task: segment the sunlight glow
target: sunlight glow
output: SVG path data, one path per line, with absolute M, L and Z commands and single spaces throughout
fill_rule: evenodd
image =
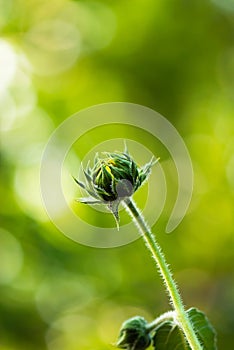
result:
M 4 40 L 0 40 L 0 94 L 8 87 L 12 80 L 14 76 L 16 70 L 17 62 L 16 55 L 11 45 L 5 41 Z
M 37 24 L 29 30 L 29 31 L 25 36 L 25 49 L 28 54 L 29 59 L 32 64 L 35 73 L 44 76 L 58 74 L 70 68 L 76 61 L 80 53 L 80 35 L 79 31 L 73 23 L 66 22 L 57 18 L 56 20 L 46 20 Z

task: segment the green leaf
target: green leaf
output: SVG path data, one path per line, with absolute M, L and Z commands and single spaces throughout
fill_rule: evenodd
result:
M 181 350 L 191 350 L 186 341 L 184 336 L 182 332 L 176 324 L 172 321 L 165 321 L 158 327 L 153 338 L 153 345 L 155 350 L 172 350 L 176 349 Z
M 155 350 L 191 350 L 181 329 L 172 321 L 166 321 L 161 324 L 157 328 L 153 337 L 153 345 Z M 216 334 L 214 329 L 205 315 L 205 314 L 195 308 L 192 308 L 187 311 L 187 313 L 196 332 L 198 338 L 202 346 L 203 350 L 217 350 L 216 339 Z
M 203 346 L 204 350 L 217 350 L 216 336 L 216 332 L 215 330 L 204 313 L 195 308 L 190 308 L 187 312 L 195 330 L 196 330 L 198 337 L 198 338 Z

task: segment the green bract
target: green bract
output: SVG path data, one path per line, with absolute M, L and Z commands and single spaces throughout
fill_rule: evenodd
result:
M 93 167 L 87 166 L 86 170 L 82 169 L 86 180 L 86 184 L 74 178 L 77 184 L 84 189 L 91 196 L 78 199 L 78 201 L 87 204 L 106 204 L 113 214 L 118 225 L 119 221 L 118 208 L 121 200 L 131 196 L 145 181 L 149 176 L 152 166 L 158 161 L 153 159 L 142 167 L 138 167 L 127 151 L 120 153 L 103 153 L 101 159 L 98 154 L 96 155 Z

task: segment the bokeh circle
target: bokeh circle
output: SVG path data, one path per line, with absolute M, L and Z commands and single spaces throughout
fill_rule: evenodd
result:
M 93 106 L 79 112 L 65 120 L 53 133 L 48 141 L 44 151 L 41 163 L 40 179 L 41 193 L 45 208 L 50 219 L 54 224 L 64 235 L 81 244 L 93 247 L 106 248 L 121 246 L 129 243 L 139 238 L 139 235 L 131 222 L 122 224 L 118 232 L 115 226 L 107 225 L 101 226 L 98 220 L 89 222 L 82 217 L 82 209 L 76 210 L 80 204 L 75 203 L 74 190 L 70 191 L 70 199 L 64 184 L 64 177 L 67 182 L 72 183 L 72 176 L 80 176 L 81 162 L 86 165 L 89 159 L 91 161 L 96 152 L 122 151 L 126 141 L 131 154 L 142 165 L 149 161 L 153 154 L 143 143 L 134 141 L 134 135 L 127 133 L 128 128 L 134 127 L 141 131 L 146 132 L 161 142 L 168 151 L 176 167 L 178 188 L 176 201 L 166 227 L 166 232 L 171 232 L 177 227 L 186 213 L 191 198 L 193 186 L 193 171 L 190 156 L 182 138 L 172 124 L 165 118 L 156 112 L 144 106 L 122 102 L 113 102 Z M 158 220 L 165 204 L 167 188 L 165 177 L 162 166 L 158 163 L 153 169 L 148 185 L 148 189 L 144 205 L 143 212 L 151 226 Z M 113 132 L 105 134 L 104 141 L 97 137 L 97 142 L 86 137 L 85 153 L 77 155 L 72 149 L 76 147 L 79 151 L 79 141 L 91 131 L 98 131 L 101 127 L 111 126 Z M 121 124 L 127 128 L 123 137 L 113 137 L 113 133 Z M 73 159 L 70 168 L 66 165 L 69 158 Z M 96 211 L 101 209 L 93 206 L 90 213 Z M 100 213 L 100 215 L 112 215 L 108 213 Z

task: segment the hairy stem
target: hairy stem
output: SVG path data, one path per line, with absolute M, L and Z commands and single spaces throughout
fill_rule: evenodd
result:
M 154 320 L 150 323 L 147 326 L 147 330 L 149 333 L 153 331 L 160 325 L 164 322 L 167 321 L 173 321 L 175 324 L 177 320 L 176 316 L 175 311 L 169 311 L 161 315 Z
M 187 315 L 179 292 L 176 284 L 174 280 L 171 272 L 166 262 L 162 251 L 150 229 L 144 219 L 143 215 L 137 207 L 133 200 L 133 199 L 128 198 L 123 201 L 125 208 L 129 213 L 133 219 L 134 222 L 138 228 L 145 243 L 147 247 L 151 253 L 154 260 L 166 287 L 171 303 L 175 311 L 176 315 L 176 319 L 186 338 L 192 350 L 203 350 L 198 340 L 192 325 Z

